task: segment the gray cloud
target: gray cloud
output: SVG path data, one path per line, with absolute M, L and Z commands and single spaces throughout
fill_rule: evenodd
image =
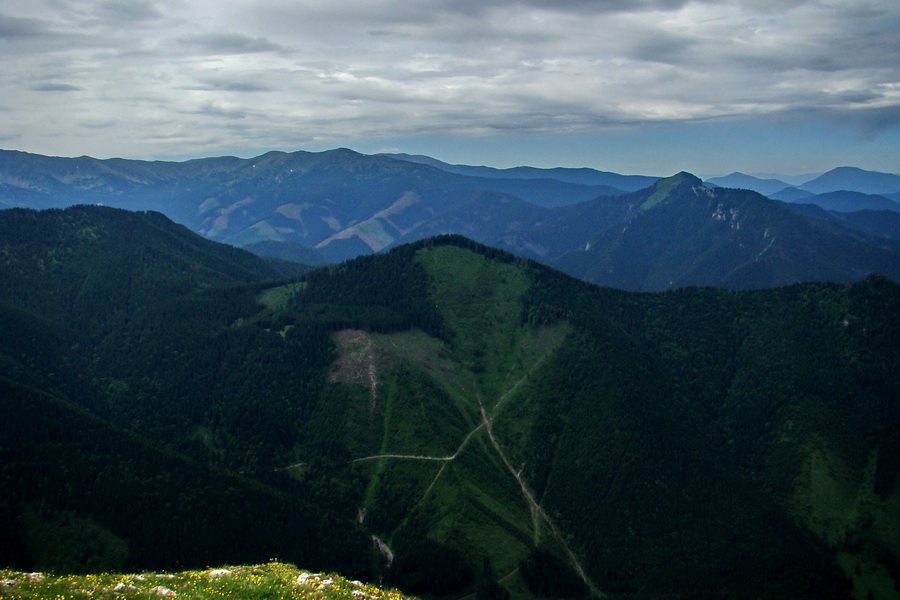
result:
M 157 7 L 155 3 L 147 0 L 108 0 L 106 1 L 97 3 L 94 14 L 101 18 L 121 23 L 135 23 L 151 21 L 156 21 L 164 17 L 161 10 Z
M 83 89 L 78 86 L 65 83 L 53 82 L 46 82 L 44 83 L 36 84 L 28 88 L 34 91 L 47 92 L 64 92 L 79 91 Z
M 86 121 L 79 123 L 80 126 L 87 129 L 106 129 L 114 127 L 119 123 L 115 120 L 97 120 L 95 121 Z
M 670 64 L 686 64 L 696 59 L 692 51 L 696 46 L 696 42 L 688 37 L 660 32 L 654 32 L 650 35 L 643 36 L 628 50 L 627 54 L 630 58 L 640 61 L 660 62 Z
M 0 14 L 0 39 L 7 38 L 18 38 L 37 37 L 45 35 L 48 33 L 47 23 L 41 19 L 33 18 L 21 18 Z
M 218 103 L 207 103 L 194 112 L 198 114 L 215 117 L 222 117 L 228 119 L 244 119 L 250 114 L 248 110 L 239 106 L 229 106 Z
M 647 124 L 688 123 L 767 116 L 797 119 L 806 114 L 826 115 L 832 121 L 867 133 L 895 126 L 900 97 L 900 8 L 894 0 L 830 4 L 801 0 L 563 0 L 551 4 L 540 0 L 424 0 L 420 2 L 345 0 L 276 0 L 223 3 L 216 0 L 8 0 L 0 19 L 0 48 L 5 58 L 0 84 L 9 122 L 21 124 L 21 139 L 34 145 L 71 136 L 73 145 L 84 142 L 79 126 L 97 130 L 91 142 L 149 155 L 201 152 L 229 138 L 259 147 L 295 147 L 301 140 L 507 132 L 598 132 Z M 73 120 L 40 118 L 40 114 L 72 114 Z
M 871 139 L 887 131 L 900 128 L 900 105 L 888 106 L 855 110 L 845 109 L 834 111 L 832 117 L 842 123 L 849 124 L 858 129 L 864 138 Z
M 201 80 L 201 86 L 192 89 L 211 91 L 244 92 L 267 92 L 272 91 L 272 87 L 259 81 L 236 78 L 232 79 L 224 78 L 207 78 Z
M 579 14 L 588 14 L 622 12 L 643 12 L 652 10 L 667 11 L 677 10 L 687 4 L 688 0 L 557 0 L 550 5 L 544 0 L 502 0 L 490 3 L 490 6 L 505 6 L 513 8 L 525 9 L 529 8 L 569 12 Z M 485 9 L 488 5 L 477 0 L 444 0 L 438 3 L 443 9 L 449 12 L 460 12 L 464 14 L 471 14 Z
M 266 52 L 282 52 L 284 48 L 262 37 L 251 37 L 236 33 L 206 33 L 197 35 L 181 37 L 177 41 L 184 46 L 195 48 L 202 54 L 216 55 L 243 54 Z

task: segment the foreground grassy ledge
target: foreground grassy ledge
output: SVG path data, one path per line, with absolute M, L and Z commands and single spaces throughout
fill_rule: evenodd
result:
M 231 567 L 174 573 L 55 575 L 43 573 L 29 573 L 0 569 L 0 598 L 56 600 L 105 599 L 142 599 L 179 598 L 185 600 L 264 600 L 405 600 L 409 598 L 394 590 L 384 590 L 376 586 L 348 580 L 335 574 L 308 573 L 289 564 L 273 562 L 267 564 Z

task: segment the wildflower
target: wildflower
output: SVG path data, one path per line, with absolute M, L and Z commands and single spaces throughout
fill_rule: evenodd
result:
M 319 586 L 318 587 L 319 590 L 322 590 L 329 586 L 333 585 L 333 579 L 329 578 L 324 580 L 323 580 Z

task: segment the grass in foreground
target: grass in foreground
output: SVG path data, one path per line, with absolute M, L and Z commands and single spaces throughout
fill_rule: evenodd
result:
M 29 573 L 0 569 L 0 598 L 52 600 L 79 600 L 89 598 L 93 600 L 131 599 L 158 600 L 162 598 L 177 598 L 188 600 L 403 600 L 407 598 L 395 590 L 384 590 L 376 586 L 348 580 L 335 574 L 308 573 L 289 564 L 275 562 L 259 565 L 230 567 L 174 573 L 59 575 L 40 573 Z

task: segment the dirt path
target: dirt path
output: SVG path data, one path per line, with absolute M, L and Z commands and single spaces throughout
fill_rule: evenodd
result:
M 490 420 L 481 402 L 480 409 L 484 425 L 491 443 L 494 447 L 504 464 L 517 482 L 523 495 L 529 504 L 533 514 L 538 514 L 562 546 L 567 555 L 571 565 L 589 588 L 595 589 L 584 570 L 553 522 L 535 498 L 521 477 L 521 471 L 516 471 L 506 457 L 494 436 Z
M 403 459 L 414 460 L 437 461 L 450 461 L 456 458 L 456 455 L 445 457 L 437 457 L 418 455 L 380 454 L 382 455 L 375 455 L 354 459 L 350 462 L 359 462 L 382 459 Z
M 368 382 L 368 386 L 370 390 L 370 415 L 374 414 L 377 402 L 377 374 L 374 349 L 372 338 L 366 335 L 365 359 L 367 366 L 366 373 Z
M 506 468 L 516 481 L 531 512 L 536 534 L 540 523 L 544 523 L 551 534 L 561 545 L 571 566 L 592 591 L 600 595 L 562 535 L 522 478 L 521 470 L 517 471 L 508 460 L 494 434 L 491 420 L 480 397 L 478 401 L 481 418 L 481 422 L 464 437 L 453 454 L 448 456 L 407 455 L 403 454 L 379 454 L 353 459 L 353 463 L 380 460 L 414 460 L 441 463 L 440 468 L 422 496 L 426 498 L 443 474 L 448 464 L 458 457 L 474 435 L 484 428 L 492 445 Z M 361 383 L 370 389 L 369 407 L 370 415 L 374 414 L 378 399 L 377 364 L 373 340 L 363 332 L 348 331 L 340 341 L 347 346 L 356 345 L 356 352 L 352 353 L 352 359 L 344 362 L 335 378 L 350 382 Z M 515 381 L 497 400 L 492 409 L 495 414 L 505 403 L 528 380 L 528 373 Z M 504 577 L 509 577 L 513 573 L 509 573 Z
M 441 457 L 418 455 L 384 454 L 375 455 L 354 459 L 350 462 L 360 462 L 373 460 L 390 459 L 431 461 L 444 463 L 424 493 L 423 498 L 427 496 L 444 471 L 447 464 L 457 458 L 469 441 L 480 429 L 484 428 L 492 445 L 506 468 L 516 481 L 533 515 L 537 517 L 544 522 L 554 537 L 558 540 L 565 552 L 569 562 L 579 576 L 591 590 L 597 590 L 587 576 L 582 566 L 549 516 L 536 499 L 521 476 L 521 470 L 516 471 L 505 455 L 493 432 L 491 420 L 488 416 L 483 404 L 479 400 L 479 406 L 482 422 L 466 435 L 453 455 Z
M 416 460 L 439 461 L 451 461 L 457 458 L 460 453 L 467 444 L 471 437 L 480 429 L 485 425 L 481 422 L 476 428 L 469 432 L 460 444 L 453 455 L 444 457 L 439 457 L 419 455 L 382 454 L 353 459 L 351 462 L 358 462 L 381 459 L 403 459 Z

